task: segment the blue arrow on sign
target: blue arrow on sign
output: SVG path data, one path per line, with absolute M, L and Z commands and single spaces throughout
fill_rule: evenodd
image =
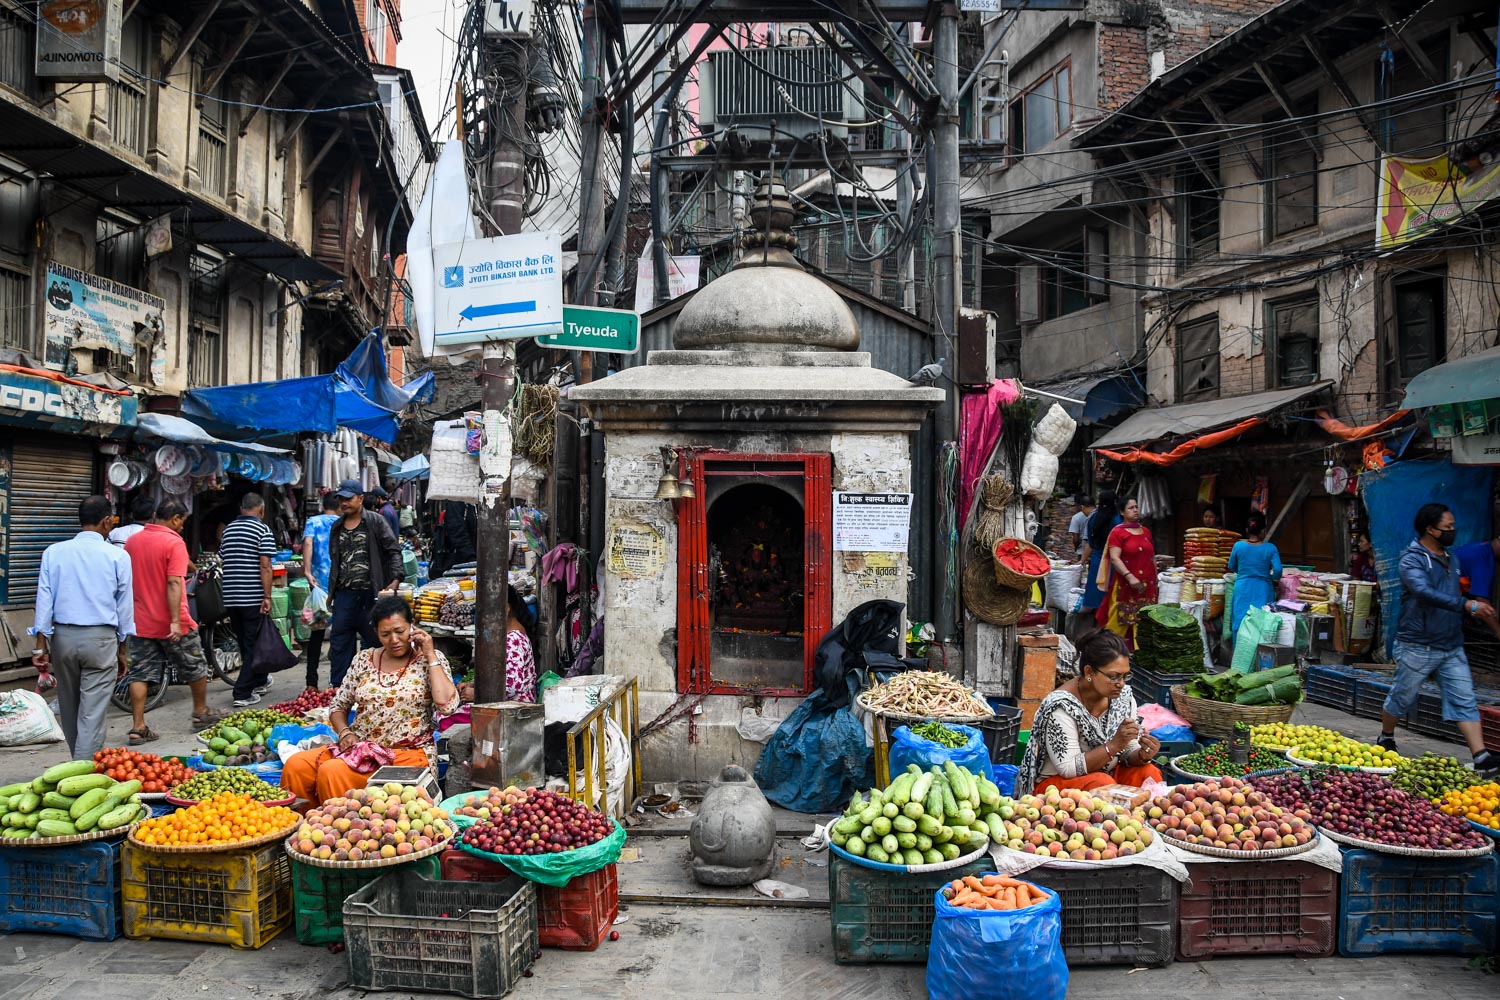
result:
M 536 300 L 528 300 L 509 303 L 478 306 L 472 304 L 465 307 L 459 314 L 463 320 L 472 320 L 482 317 L 522 313 L 535 312 L 537 308 Z

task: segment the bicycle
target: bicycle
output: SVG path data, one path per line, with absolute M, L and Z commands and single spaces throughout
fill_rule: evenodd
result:
M 231 687 L 235 684 L 243 659 L 239 645 L 221 600 L 221 565 L 216 554 L 206 554 L 193 580 L 189 599 L 197 614 L 212 620 L 199 620 L 199 630 L 210 679 L 216 678 Z M 162 678 L 148 682 L 145 711 L 153 710 L 165 700 L 170 686 L 188 683 L 180 678 L 176 666 L 169 664 Z M 132 712 L 128 683 L 121 677 L 111 695 L 111 703 L 123 711 Z

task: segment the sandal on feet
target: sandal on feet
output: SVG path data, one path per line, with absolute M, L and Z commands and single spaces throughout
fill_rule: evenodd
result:
M 148 726 L 130 730 L 128 734 L 128 743 L 131 745 L 138 745 L 158 740 L 160 736 Z
M 210 708 L 201 713 L 197 712 L 192 714 L 192 723 L 195 728 L 203 728 L 214 724 L 228 717 L 231 713 L 226 710 Z

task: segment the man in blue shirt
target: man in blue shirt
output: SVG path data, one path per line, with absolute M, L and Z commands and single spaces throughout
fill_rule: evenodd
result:
M 38 671 L 55 673 L 62 726 L 73 760 L 87 760 L 104 747 L 108 701 L 118 679 L 127 669 L 126 638 L 135 632 L 131 560 L 123 549 L 106 541 L 114 520 L 110 502 L 102 496 L 89 496 L 79 506 L 80 533 L 46 548 L 39 567 L 33 634 L 36 644 L 31 658 Z
M 1458 561 L 1450 547 L 1456 536 L 1456 520 L 1448 507 L 1437 502 L 1422 505 L 1413 521 L 1417 536 L 1399 557 L 1399 572 L 1402 589 L 1400 613 L 1393 649 L 1397 666 L 1392 687 L 1385 701 L 1379 746 L 1395 750 L 1394 734 L 1397 723 L 1415 708 L 1422 684 L 1431 678 L 1437 683 L 1442 695 L 1442 719 L 1456 723 L 1472 754 L 1474 769 L 1482 773 L 1500 772 L 1500 755 L 1485 749 L 1469 666 L 1463 646 L 1463 619 L 1466 614 L 1488 622 L 1496 619 L 1496 610 L 1488 600 L 1463 597 Z
M 1459 563 L 1461 580 L 1466 595 L 1486 600 L 1493 604 L 1495 599 L 1494 582 L 1496 566 L 1500 561 L 1500 537 L 1487 541 L 1476 542 L 1456 547 L 1453 552 Z M 1500 619 L 1482 619 L 1496 635 L 1500 638 Z
M 324 495 L 322 501 L 323 513 L 307 518 L 302 545 L 304 571 L 310 584 L 322 590 L 327 601 L 330 565 L 329 542 L 331 528 L 340 518 L 338 512 L 342 502 L 338 496 L 331 492 Z M 312 623 L 310 636 L 304 647 L 306 654 L 306 688 L 318 690 L 319 664 L 326 631 L 327 617 Z

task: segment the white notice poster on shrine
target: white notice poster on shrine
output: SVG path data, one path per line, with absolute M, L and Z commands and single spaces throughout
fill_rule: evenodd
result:
M 872 493 L 834 492 L 833 497 L 833 551 L 872 552 L 907 552 L 913 493 Z

